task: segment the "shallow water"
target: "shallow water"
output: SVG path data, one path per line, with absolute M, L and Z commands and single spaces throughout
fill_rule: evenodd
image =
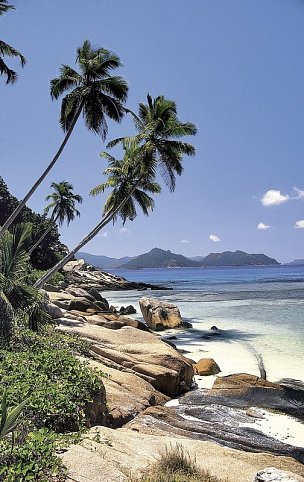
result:
M 133 304 L 138 311 L 137 317 L 141 318 L 138 301 L 141 296 L 153 296 L 172 302 L 178 306 L 184 319 L 192 322 L 194 330 L 171 332 L 177 335 L 176 345 L 190 352 L 186 355 L 196 359 L 207 356 L 212 356 L 220 366 L 223 374 L 239 372 L 259 373 L 255 351 L 263 357 L 268 380 L 277 381 L 283 378 L 292 378 L 304 381 L 304 267 L 249 267 L 247 268 L 216 268 L 210 269 L 202 268 L 138 270 L 139 271 L 123 270 L 114 272 L 132 281 L 145 282 L 173 288 L 172 291 L 145 291 L 107 292 L 106 296 L 110 303 L 116 306 Z M 208 340 L 201 338 L 205 330 L 209 330 L 213 324 L 224 331 L 224 337 Z

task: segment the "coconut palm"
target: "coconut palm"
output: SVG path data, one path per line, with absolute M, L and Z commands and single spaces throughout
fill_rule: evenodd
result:
M 40 288 L 49 278 L 66 264 L 79 250 L 96 236 L 111 220 L 114 224 L 120 216 L 124 224 L 127 219 L 134 220 L 137 215 L 138 206 L 146 216 L 154 207 L 154 202 L 152 198 L 148 193 L 155 194 L 159 194 L 161 190 L 160 185 L 155 182 L 155 174 L 152 170 L 143 172 L 142 167 L 141 149 L 135 139 L 124 142 L 124 156 L 122 160 L 118 160 L 106 152 L 101 153 L 101 157 L 108 159 L 108 168 L 103 172 L 107 177 L 107 181 L 103 183 L 91 190 L 91 195 L 95 196 L 103 192 L 109 188 L 112 190 L 104 205 L 102 219 L 86 237 L 45 275 L 34 284 L 35 288 Z
M 26 60 L 24 56 L 17 50 L 13 47 L 1 40 L 0 41 L 0 75 L 6 75 L 6 84 L 13 83 L 17 80 L 17 76 L 16 72 L 8 67 L 3 58 L 6 56 L 11 57 L 15 57 L 19 58 L 21 66 L 24 67 Z M 0 16 L 2 15 L 11 9 L 14 9 L 14 6 L 7 3 L 7 0 L 0 0 Z
M 184 155 L 193 156 L 195 153 L 195 147 L 190 143 L 179 140 L 186 136 L 191 136 L 196 134 L 197 130 L 196 126 L 190 122 L 183 123 L 178 119 L 176 103 L 160 95 L 153 99 L 148 93 L 147 98 L 147 104 L 141 103 L 140 102 L 138 116 L 131 112 L 137 132 L 135 137 L 140 145 L 143 152 L 143 168 L 148 166 L 148 170 L 154 169 L 155 173 L 158 167 L 166 183 L 171 191 L 175 190 L 176 179 L 176 175 L 181 175 L 183 170 L 182 161 Z M 124 141 L 128 138 L 118 138 L 108 143 L 108 147 L 112 147 Z
M 51 99 L 57 99 L 66 93 L 68 94 L 62 99 L 60 121 L 63 130 L 66 134 L 54 158 L 2 227 L 0 231 L 0 238 L 6 230 L 13 222 L 27 201 L 47 175 L 57 161 L 71 135 L 77 121 L 82 113 L 86 127 L 92 132 L 101 136 L 104 141 L 108 132 L 107 117 L 120 123 L 125 111 L 123 104 L 127 98 L 128 86 L 125 80 L 119 76 L 110 76 L 111 72 L 121 66 L 121 62 L 118 56 L 112 52 L 103 48 L 93 49 L 89 41 L 85 40 L 83 44 L 77 51 L 76 62 L 79 68 L 79 72 L 67 65 L 62 65 L 59 76 L 51 81 Z
M 31 223 L 25 223 L 14 226 L 11 232 L 7 231 L 0 242 L 0 337 L 9 337 L 12 333 L 14 323 L 18 320 L 26 324 L 32 329 L 37 330 L 40 323 L 48 322 L 49 318 L 45 310 L 46 301 L 41 293 L 32 286 L 27 283 L 27 277 L 29 273 L 29 258 L 28 249 L 30 245 L 31 237 Z
M 54 223 L 58 223 L 61 227 L 65 220 L 68 226 L 76 217 L 80 217 L 80 213 L 75 206 L 76 203 L 82 203 L 82 196 L 73 193 L 73 186 L 69 183 L 65 181 L 62 181 L 58 183 L 53 182 L 50 187 L 54 189 L 54 192 L 48 195 L 45 199 L 47 201 L 51 200 L 51 203 L 44 208 L 44 213 L 47 214 L 51 211 L 51 216 L 49 220 L 49 227 L 29 250 L 30 255 L 40 244 L 53 227 Z

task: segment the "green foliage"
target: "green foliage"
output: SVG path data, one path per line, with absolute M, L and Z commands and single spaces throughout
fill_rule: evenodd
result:
M 14 431 L 18 424 L 18 421 L 22 411 L 28 400 L 25 400 L 15 407 L 9 411 L 7 405 L 7 397 L 5 389 L 2 398 L 1 408 L 0 431 L 0 440 Z
M 46 427 L 58 432 L 75 431 L 80 429 L 88 424 L 86 409 L 89 405 L 100 392 L 103 384 L 100 379 L 100 374 L 94 372 L 77 359 L 66 349 L 56 347 L 44 349 L 40 346 L 37 351 L 37 345 L 32 345 L 29 349 L 21 352 L 9 352 L 5 350 L 0 350 L 0 377 L 3 385 L 7 390 L 7 397 L 11 404 L 16 404 L 28 397 L 28 401 L 24 413 L 32 421 L 37 428 Z
M 32 269 L 27 278 L 28 283 L 32 285 L 44 275 L 47 271 L 48 270 L 44 270 Z M 65 278 L 63 274 L 59 272 L 53 274 L 50 278 L 48 282 L 56 287 L 62 280 L 63 282 Z
M 50 268 L 62 258 L 66 251 L 66 247 L 59 242 L 59 234 L 56 226 L 54 223 L 52 230 L 49 232 L 40 245 L 31 256 L 30 261 L 32 266 L 35 268 L 44 270 Z M 35 213 L 29 208 L 25 206 L 14 221 L 13 226 L 22 222 L 30 222 L 32 225 L 32 240 L 34 243 L 49 226 L 49 222 L 46 217 Z M 3 179 L 0 176 L 0 225 L 3 225 L 8 218 L 18 206 L 19 202 L 17 198 L 11 195 Z
M 25 326 L 37 331 L 40 326 L 51 321 L 50 317 L 45 310 L 47 300 L 44 295 L 32 286 L 29 285 L 26 280 L 29 269 L 29 256 L 27 250 L 29 246 L 31 238 L 31 223 L 23 223 L 12 228 L 12 232 L 6 231 L 0 241 L 0 316 L 0 335 L 8 338 L 12 335 L 13 323 Z
M 58 444 L 58 436 L 54 433 L 44 429 L 30 432 L 25 436 L 22 444 L 18 445 L 11 451 L 8 445 L 3 444 L 0 448 L 0 480 L 4 482 L 21 482 L 38 480 L 43 482 L 56 480 L 58 482 L 65 480 L 65 473 L 60 460 L 55 454 Z
M 32 480 L 61 482 L 65 480 L 65 473 L 60 460 L 56 455 L 58 449 L 73 441 L 69 431 L 74 430 L 82 431 L 89 423 L 87 408 L 95 397 L 103 393 L 102 374 L 91 370 L 73 355 L 89 355 L 90 344 L 77 337 L 56 332 L 50 328 L 39 334 L 26 330 L 16 331 L 8 344 L 3 341 L 0 347 L 0 377 L 2 386 L 6 389 L 9 406 L 14 406 L 28 395 L 28 400 L 23 411 L 22 422 L 16 429 L 15 445 L 12 451 L 9 439 L 0 440 L 0 480 L 4 482 L 20 482 Z

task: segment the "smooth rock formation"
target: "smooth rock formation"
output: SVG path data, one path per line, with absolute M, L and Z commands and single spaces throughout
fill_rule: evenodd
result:
M 125 278 L 117 276 L 98 270 L 94 266 L 87 264 L 82 258 L 77 260 L 68 262 L 63 268 L 67 282 L 70 288 L 76 287 L 85 289 L 87 292 L 93 289 L 97 291 L 97 292 L 107 290 L 118 290 L 141 289 L 148 289 L 146 288 L 157 289 L 161 287 L 144 283 L 138 283 L 127 281 Z
M 63 323 L 59 325 L 59 329 L 65 332 L 77 334 L 93 342 L 92 350 L 110 365 L 114 363 L 122 369 L 128 368 L 134 373 L 146 380 L 157 390 L 167 395 L 177 395 L 184 392 L 190 388 L 194 372 L 192 365 L 188 360 L 153 334 L 128 326 L 126 326 L 118 330 L 109 330 L 103 327 L 90 324 L 83 324 L 69 320 L 68 324 Z
M 120 427 L 134 418 L 139 413 L 146 409 L 147 407 L 162 404 L 170 399 L 159 392 L 147 381 L 132 373 L 126 369 L 123 370 L 112 367 L 106 365 L 100 361 L 90 359 L 86 360 L 91 368 L 96 370 L 100 370 L 103 374 L 102 380 L 105 388 L 108 412 L 108 416 L 106 425 L 112 428 Z
M 255 477 L 253 481 L 254 482 L 298 482 L 300 479 L 293 474 L 289 474 L 278 469 L 274 467 L 269 467 L 271 468 L 266 468 L 258 472 Z
M 147 434 L 138 432 L 129 428 L 122 428 L 115 430 L 104 427 L 94 427 L 85 434 L 80 444 L 72 445 L 61 455 L 64 465 L 69 469 L 68 482 L 127 482 L 129 475 L 139 476 L 141 471 L 154 462 L 158 455 L 176 444 L 180 444 L 201 467 L 210 471 L 211 475 L 228 482 L 252 482 L 257 472 L 268 466 L 275 466 L 283 470 L 293 472 L 296 480 L 303 482 L 304 469 L 302 465 L 287 457 L 277 457 L 267 454 L 260 454 L 238 451 L 209 442 L 191 439 L 173 434 Z
M 181 317 L 179 309 L 175 305 L 165 302 L 159 300 L 154 298 L 142 297 L 139 301 L 140 308 L 144 319 L 149 328 L 153 330 L 163 330 L 167 328 L 175 328 L 183 326 L 183 321 Z
M 211 358 L 203 358 L 205 359 L 201 359 L 196 363 L 194 365 L 195 372 L 199 375 L 206 376 L 218 374 L 221 371 L 219 367 L 215 361 Z

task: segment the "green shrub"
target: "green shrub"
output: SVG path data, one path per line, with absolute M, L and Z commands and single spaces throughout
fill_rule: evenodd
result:
M 7 397 L 11 405 L 15 405 L 28 398 L 24 412 L 33 422 L 35 426 L 39 428 L 44 426 L 59 432 L 79 430 L 88 423 L 86 416 L 86 408 L 101 392 L 102 384 L 100 377 L 66 350 L 56 348 L 51 351 L 47 350 L 35 351 L 14 352 L 0 351 L 0 378 L 3 386 L 7 388 Z
M 62 466 L 61 461 L 54 453 L 58 447 L 58 435 L 44 429 L 41 429 L 34 432 L 29 432 L 22 443 L 11 450 L 8 444 L 3 444 L 0 448 L 0 480 L 4 482 L 23 482 L 32 480 L 47 481 L 55 480 L 58 482 L 65 480 L 65 471 Z
M 32 285 L 44 275 L 49 270 L 44 270 L 32 269 L 27 278 L 28 282 Z M 63 274 L 59 272 L 57 272 L 52 275 L 48 281 L 48 283 L 53 285 L 56 286 L 60 283 L 58 282 L 64 281 L 65 278 Z

